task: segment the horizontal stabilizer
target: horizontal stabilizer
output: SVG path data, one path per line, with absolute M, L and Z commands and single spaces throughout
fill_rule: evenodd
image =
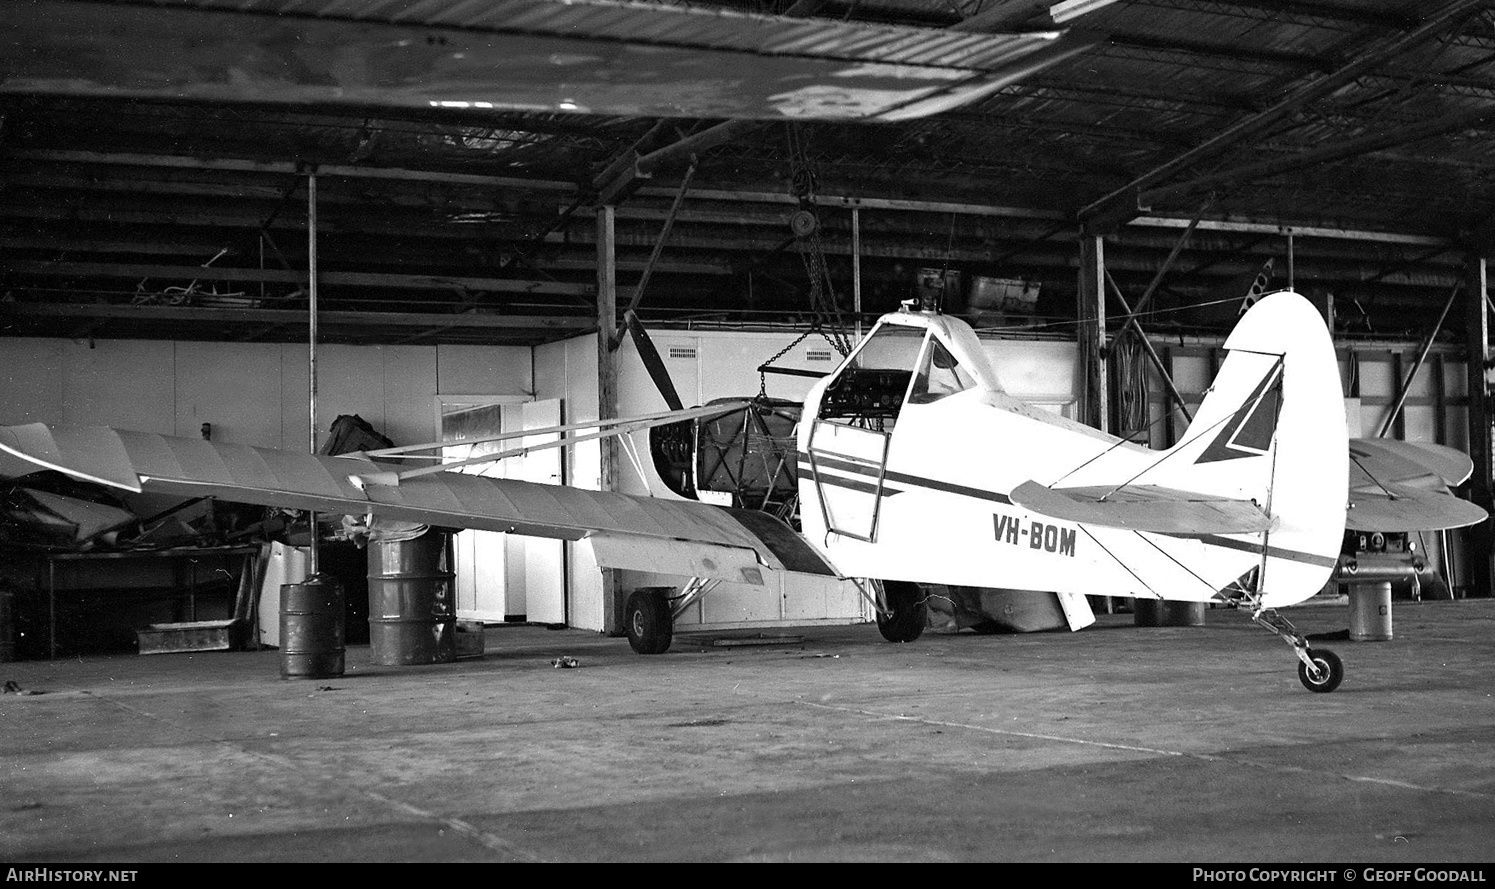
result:
M 1352 439 L 1349 443 L 1349 509 L 1346 520 L 1347 528 L 1358 531 L 1403 532 L 1443 530 L 1468 526 L 1484 520 L 1488 514 L 1482 507 L 1452 495 L 1450 488 L 1466 481 L 1472 473 L 1473 462 L 1469 456 L 1451 447 L 1421 442 L 1409 442 L 1386 439 Z
M 1445 490 L 1435 491 L 1412 485 L 1391 484 L 1383 486 L 1369 485 L 1351 490 L 1346 527 L 1358 531 L 1404 532 L 1444 530 L 1469 526 L 1485 520 L 1488 514 L 1482 507 L 1454 496 Z
M 1271 529 L 1272 519 L 1252 501 L 1232 499 L 1149 485 L 1133 485 L 1116 488 L 1107 486 L 1054 489 L 1029 480 L 1012 491 L 1010 497 L 1014 504 L 1049 517 L 1077 523 L 1182 536 L 1257 533 Z
M 1349 445 L 1351 458 L 1350 483 L 1352 488 L 1373 478 L 1384 483 L 1404 483 L 1416 481 L 1420 486 L 1432 488 L 1438 486 L 1455 487 L 1467 481 L 1473 472 L 1473 461 L 1468 455 L 1454 448 L 1430 443 L 1379 439 L 1351 439 Z

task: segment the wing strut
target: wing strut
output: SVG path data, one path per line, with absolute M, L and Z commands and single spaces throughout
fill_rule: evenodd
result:
M 379 472 L 350 476 L 350 480 L 360 488 L 370 485 L 397 486 L 401 480 L 433 474 L 465 466 L 493 462 L 549 448 L 562 447 L 586 441 L 629 433 L 682 420 L 729 413 L 749 407 L 749 402 L 733 402 L 698 407 L 682 411 L 669 411 L 629 418 L 599 420 L 538 429 L 528 429 L 478 438 L 399 447 L 366 452 L 370 456 L 388 456 L 457 445 L 466 445 L 534 436 L 555 434 L 582 429 L 600 429 L 595 433 L 558 439 L 554 441 L 496 452 L 459 461 L 395 472 Z

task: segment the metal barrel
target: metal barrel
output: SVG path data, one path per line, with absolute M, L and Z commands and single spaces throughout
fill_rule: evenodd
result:
M 281 673 L 283 678 L 328 678 L 343 676 L 345 661 L 344 635 L 345 603 L 342 588 L 335 579 L 316 575 L 302 582 L 281 585 L 280 626 Z
M 1153 599 L 1136 598 L 1133 602 L 1134 618 L 1134 625 L 1144 627 L 1177 626 L 1199 626 L 1205 623 L 1206 603 L 1185 601 L 1161 601 Z
M 449 533 L 432 530 L 416 538 L 405 540 L 371 540 L 368 547 L 369 631 L 372 663 L 401 666 L 452 662 L 456 660 L 454 574 L 449 568 L 447 545 Z
M 1360 583 L 1352 585 L 1349 592 L 1350 618 L 1350 638 L 1355 641 L 1387 641 L 1393 639 L 1392 610 L 1392 583 L 1387 581 L 1372 583 Z
M 0 663 L 13 661 L 17 659 L 15 636 L 16 632 L 15 607 L 15 590 L 0 584 Z
M 1166 601 L 1163 607 L 1163 626 L 1201 626 L 1205 624 L 1206 603 L 1190 601 Z
M 1135 625 L 1141 627 L 1152 627 L 1161 626 L 1162 612 L 1162 601 L 1138 597 L 1133 600 L 1132 605 Z

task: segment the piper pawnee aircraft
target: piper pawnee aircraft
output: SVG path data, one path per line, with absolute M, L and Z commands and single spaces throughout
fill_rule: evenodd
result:
M 668 650 L 674 616 L 721 581 L 761 584 L 771 571 L 803 572 L 851 580 L 874 605 L 881 634 L 893 641 L 912 641 L 924 627 L 919 582 L 1198 602 L 1239 606 L 1294 648 L 1302 685 L 1315 692 L 1333 691 L 1343 679 L 1343 664 L 1332 651 L 1314 648 L 1277 610 L 1317 594 L 1335 569 L 1346 525 L 1350 460 L 1336 356 L 1323 320 L 1305 298 L 1286 290 L 1263 297 L 1243 316 L 1224 344 L 1228 355 L 1183 439 L 1168 450 L 1149 450 L 1026 404 L 1003 392 L 972 329 L 958 319 L 910 308 L 884 316 L 838 368 L 811 387 L 797 433 L 802 533 L 763 511 L 465 475 L 459 463 L 413 468 L 364 455 L 320 456 L 98 427 L 0 426 L 0 450 L 26 464 L 124 490 L 195 496 L 386 520 L 589 541 L 600 566 L 690 577 L 679 597 L 652 587 L 630 595 L 624 619 L 630 641 L 641 654 Z M 1484 510 L 1439 491 L 1408 485 L 1385 492 L 1440 515 L 1448 528 L 1484 519 Z M 660 416 L 574 425 L 524 433 L 593 431 L 562 440 L 562 444 L 724 411 L 713 405 Z

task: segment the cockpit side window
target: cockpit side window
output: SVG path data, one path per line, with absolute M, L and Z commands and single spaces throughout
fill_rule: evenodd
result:
M 909 395 L 909 402 L 913 404 L 926 404 L 975 386 L 977 381 L 964 369 L 939 340 L 931 337 L 929 344 Z

